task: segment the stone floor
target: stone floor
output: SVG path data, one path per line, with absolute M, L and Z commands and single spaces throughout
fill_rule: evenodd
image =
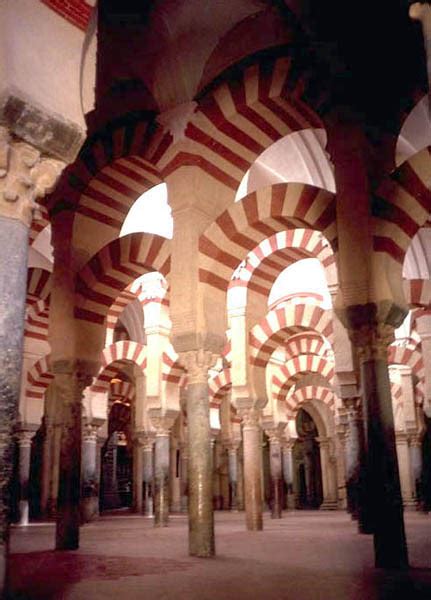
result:
M 282 520 L 273 521 L 266 515 L 263 532 L 246 532 L 242 514 L 216 513 L 216 535 L 217 557 L 213 559 L 190 558 L 187 553 L 187 522 L 184 516 L 172 517 L 168 528 L 154 529 L 150 519 L 132 515 L 105 516 L 81 529 L 81 549 L 71 552 L 53 552 L 54 528 L 52 524 L 32 525 L 26 528 L 13 528 L 11 539 L 10 598 L 34 600 L 68 599 L 79 600 L 139 599 L 158 600 L 336 600 L 340 599 L 357 600 L 431 599 L 431 516 L 415 513 L 406 513 L 411 568 L 407 573 L 389 572 L 373 569 L 372 537 L 356 534 L 355 526 L 344 512 L 311 512 L 299 511 L 287 513 Z

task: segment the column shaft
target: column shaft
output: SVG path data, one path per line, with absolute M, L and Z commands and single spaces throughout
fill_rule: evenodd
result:
M 228 447 L 228 473 L 229 479 L 230 501 L 230 510 L 238 510 L 237 495 L 238 469 L 238 450 L 236 446 Z
M 406 567 L 408 562 L 406 540 L 404 528 L 403 511 L 396 450 L 390 384 L 386 359 L 372 357 L 361 361 L 361 379 L 367 415 L 367 485 L 370 511 L 374 535 L 375 561 L 376 567 L 397 568 Z
M 56 549 L 77 549 L 79 545 L 81 461 L 81 449 L 82 427 L 81 423 L 82 405 L 82 393 L 86 385 L 91 382 L 84 378 L 77 372 L 72 370 L 61 373 L 55 372 L 55 383 L 59 399 L 62 405 L 62 415 L 63 425 L 61 439 L 59 481 L 56 528 Z M 56 369 L 64 368 L 61 363 Z
M 0 482 L 0 591 L 3 587 L 8 547 L 8 490 L 12 467 L 12 429 L 16 417 L 20 391 L 26 288 L 28 241 L 28 227 L 19 220 L 0 217 L 0 245 L 2 249 L 2 257 L 0 263 L 0 389 L 1 393 L 0 414 L 0 468 L 2 476 Z
M 213 503 L 213 498 L 211 446 L 211 439 L 209 418 L 208 387 L 206 382 L 196 382 L 188 385 L 187 402 L 188 434 L 188 476 L 189 496 L 188 500 L 189 520 L 189 551 L 191 555 L 203 557 L 213 556 L 215 552 Z
M 29 489 L 31 450 L 31 440 L 33 436 L 33 432 L 19 432 L 18 436 L 19 456 L 19 476 L 20 488 L 19 511 L 20 518 L 19 523 L 20 525 L 25 526 L 29 524 Z
M 155 443 L 155 462 L 154 466 L 155 474 L 154 480 L 155 484 L 154 509 L 154 526 L 167 526 L 169 517 L 169 452 L 170 444 L 169 431 L 156 432 Z
M 187 512 L 188 498 L 188 459 L 187 448 L 185 444 L 182 444 L 180 451 L 180 471 L 181 485 L 181 512 Z
M 261 430 L 257 415 L 251 410 L 248 414 L 244 415 L 243 423 L 243 445 L 244 467 L 244 489 L 246 520 L 246 526 L 248 530 L 263 530 L 262 505 L 262 479 L 261 466 L 262 462 L 261 455 L 262 450 L 261 445 Z
M 82 447 L 82 488 L 81 511 L 83 522 L 88 522 L 96 518 L 99 514 L 99 480 L 97 470 L 97 452 L 98 448 L 97 441 L 97 432 L 91 428 L 84 432 Z
M 271 489 L 271 518 L 281 518 L 282 516 L 283 494 L 282 483 L 282 465 L 281 444 L 279 439 L 270 436 L 269 444 L 270 442 L 270 467 Z
M 153 483 L 154 479 L 153 466 L 153 442 L 149 442 L 144 445 L 142 457 L 143 477 L 143 495 L 144 513 L 149 516 L 152 516 L 154 511 L 153 502 Z

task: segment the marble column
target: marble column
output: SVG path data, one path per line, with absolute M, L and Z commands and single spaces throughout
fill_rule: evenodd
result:
M 0 125 L 0 246 L 2 250 L 0 265 L 0 387 L 1 393 L 0 414 L 0 594 L 2 593 L 5 578 L 8 543 L 9 488 L 12 466 L 12 432 L 17 413 L 20 390 L 26 293 L 29 230 L 37 200 L 53 189 L 64 165 L 61 161 L 43 158 L 39 150 L 11 135 L 9 129 Z M 36 129 L 39 124 L 35 121 Z
M 272 431 L 266 431 L 269 438 L 270 468 L 271 498 L 271 519 L 282 518 L 283 494 L 282 465 L 282 455 L 280 434 Z
M 243 422 L 243 450 L 244 472 L 244 493 L 246 517 L 246 526 L 248 530 L 263 530 L 262 503 L 262 453 L 261 438 L 260 415 L 259 411 L 254 409 L 241 411 Z
M 161 427 L 156 430 L 154 449 L 154 485 L 155 489 L 154 498 L 154 525 L 157 527 L 163 526 L 164 527 L 168 525 L 169 515 L 169 469 L 170 447 L 170 433 L 168 429 Z
M 181 512 L 187 512 L 188 498 L 188 455 L 187 446 L 184 442 L 180 446 L 180 484 L 181 506 Z
M 81 506 L 81 514 L 83 522 L 88 522 L 98 517 L 99 513 L 99 491 L 100 483 L 97 470 L 97 452 L 98 448 L 97 439 L 97 428 L 88 424 L 83 430 L 82 449 L 82 458 L 81 475 L 82 479 Z
M 143 490 L 144 486 L 143 481 L 143 444 L 142 435 L 136 434 L 133 440 L 133 501 L 132 506 L 134 512 L 139 514 L 143 512 Z
M 337 508 L 337 487 L 336 482 L 334 458 L 331 453 L 331 440 L 328 438 L 316 438 L 319 444 L 322 476 L 323 500 L 322 504 L 320 508 L 326 510 L 333 510 Z
M 237 506 L 238 510 L 243 511 L 245 507 L 244 498 L 244 477 L 243 470 L 244 472 L 243 465 L 243 447 L 241 442 L 238 450 L 237 457 L 237 486 L 236 490 L 237 496 Z
M 85 388 L 91 384 L 91 376 L 85 373 L 85 367 L 77 361 L 57 361 L 52 365 L 54 374 L 57 397 L 62 407 L 62 417 L 63 423 L 61 439 L 60 456 L 59 483 L 56 524 L 56 549 L 60 550 L 75 549 L 79 548 L 81 460 L 82 426 L 81 422 L 83 393 Z
M 29 431 L 18 431 L 17 438 L 19 453 L 19 519 L 19 525 L 23 526 L 27 526 L 29 522 L 29 486 L 31 457 L 31 442 L 35 432 Z
M 215 554 L 212 463 L 211 454 L 211 436 L 209 416 L 208 383 L 208 370 L 213 362 L 212 353 L 201 351 L 184 353 L 184 360 L 188 373 L 187 402 L 188 456 L 188 473 L 189 495 L 188 499 L 189 523 L 189 552 L 191 556 L 210 557 Z
M 44 417 L 45 425 L 45 434 L 43 442 L 42 461 L 41 493 L 40 504 L 41 515 L 45 517 L 48 513 L 48 502 L 50 489 L 50 485 L 52 466 L 52 454 L 53 436 L 54 428 L 51 421 L 46 417 Z
M 421 509 L 423 497 L 422 494 L 422 470 L 423 466 L 422 461 L 422 445 L 420 436 L 415 433 L 409 435 L 409 445 L 413 491 L 418 509 Z
M 180 475 L 179 470 L 179 453 L 178 440 L 171 434 L 170 447 L 170 474 L 169 478 L 170 490 L 170 508 L 171 512 L 178 513 L 181 509 Z
M 396 447 L 391 393 L 387 361 L 387 348 L 393 337 L 393 325 L 374 321 L 377 307 L 370 304 L 367 309 L 351 307 L 350 321 L 355 323 L 355 329 L 349 333 L 358 353 L 360 367 L 364 417 L 366 425 L 366 488 L 368 508 L 374 537 L 375 563 L 376 567 L 389 568 L 404 568 L 408 566 L 407 547 L 404 527 L 403 510 Z M 397 307 L 393 306 L 393 315 L 397 314 Z
M 145 515 L 150 516 L 154 515 L 154 500 L 153 496 L 154 486 L 154 462 L 153 458 L 154 448 L 154 435 L 147 435 L 144 439 L 142 452 L 143 484 L 143 508 Z
M 238 455 L 239 443 L 232 442 L 228 442 L 226 446 L 228 458 L 228 467 L 229 489 L 230 502 L 229 506 L 230 510 L 234 511 L 238 510 L 238 501 L 237 497 L 238 481 Z
M 363 435 L 363 430 L 360 411 L 360 398 L 349 398 L 344 400 L 347 416 L 347 434 L 345 446 L 345 452 L 347 500 L 347 508 L 353 519 L 359 519 L 359 491 L 361 460 L 361 452 L 364 447 L 364 440 L 360 440 Z
M 293 509 L 295 506 L 293 486 L 293 446 L 296 440 L 288 440 L 283 442 L 282 447 L 282 460 L 283 474 L 284 482 L 286 486 L 286 509 Z
M 397 431 L 395 435 L 397 455 L 399 468 L 401 491 L 404 508 L 413 508 L 415 505 L 415 499 L 411 469 L 411 465 L 410 452 L 408 442 L 408 436 L 406 432 Z

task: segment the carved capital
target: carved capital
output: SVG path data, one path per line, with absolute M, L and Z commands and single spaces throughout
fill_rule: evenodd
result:
M 349 331 L 349 336 L 357 351 L 360 360 L 363 361 L 380 359 L 387 360 L 387 355 L 388 347 L 394 339 L 394 326 L 382 323 L 374 323 L 372 324 L 365 324 L 355 329 Z
M 163 414 L 160 409 L 149 409 L 149 416 L 151 423 L 155 430 L 155 437 L 165 436 L 169 436 L 170 429 L 171 429 L 178 415 L 178 411 L 167 411 Z
M 258 409 L 252 408 L 250 409 L 240 410 L 238 415 L 242 418 L 243 428 L 252 428 L 259 427 L 261 422 L 261 413 Z
M 43 157 L 38 149 L 28 143 L 17 140 L 11 137 L 7 128 L 0 126 L 0 214 L 9 218 L 19 219 L 30 227 L 34 212 L 38 209 L 37 201 L 53 190 L 66 163 L 56 159 Z
M 188 385 L 199 384 L 206 384 L 208 381 L 208 371 L 215 363 L 217 359 L 217 355 L 212 353 L 211 351 L 206 351 L 201 349 L 196 351 L 189 351 L 181 354 L 181 360 L 187 371 L 187 379 Z

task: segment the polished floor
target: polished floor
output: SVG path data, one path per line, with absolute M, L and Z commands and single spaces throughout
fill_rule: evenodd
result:
M 37 524 L 24 528 L 13 527 L 11 538 L 10 598 L 34 600 L 66 599 L 75 600 L 143 600 L 339 600 L 410 600 L 414 599 L 431 600 L 431 516 L 415 513 L 406 513 L 406 521 L 411 569 L 404 573 L 373 569 L 372 537 L 356 534 L 355 525 L 344 512 L 294 511 L 285 514 L 282 520 L 273 521 L 266 514 L 263 532 L 245 532 L 243 513 L 216 513 L 216 537 L 217 557 L 210 559 L 190 558 L 187 553 L 187 519 L 182 516 L 172 516 L 168 528 L 154 528 L 151 519 L 127 514 L 105 516 L 81 529 L 81 548 L 76 552 L 57 552 L 53 550 L 54 528 L 53 524 Z

